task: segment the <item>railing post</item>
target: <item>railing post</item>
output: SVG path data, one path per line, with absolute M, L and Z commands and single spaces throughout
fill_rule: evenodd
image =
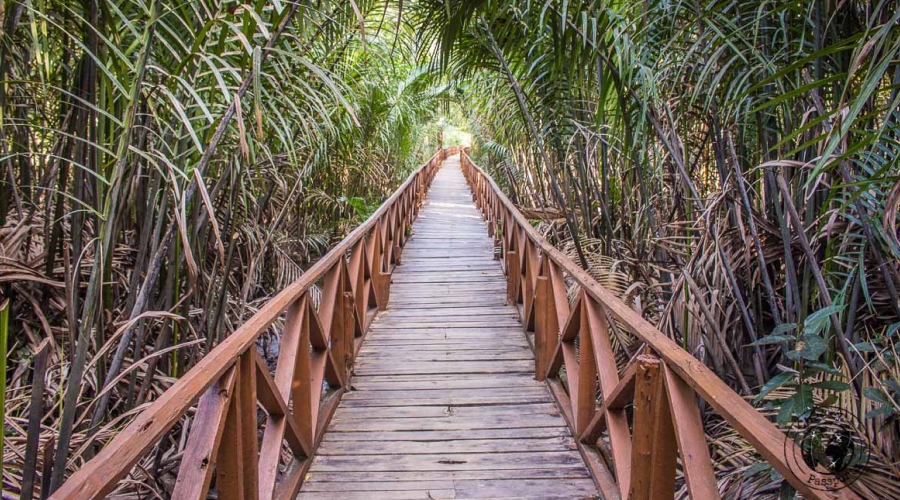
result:
M 339 311 L 336 313 L 341 315 L 342 332 L 339 340 L 342 345 L 343 358 L 338 361 L 342 363 L 345 374 L 346 387 L 350 387 L 350 382 L 351 370 L 355 354 L 355 340 L 358 324 L 355 317 L 354 302 L 354 296 L 351 284 L 352 276 L 351 276 L 345 259 L 341 259 L 341 278 L 342 286 L 340 287 L 341 293 L 336 299 L 336 307 L 340 306 Z
M 579 342 L 578 385 L 575 389 L 578 393 L 572 399 L 575 404 L 575 436 L 581 436 L 592 419 L 595 412 L 595 405 L 597 389 L 598 374 L 587 310 L 588 306 L 587 301 L 591 299 L 581 290 L 581 300 L 577 312 L 580 316 L 578 334 Z
M 241 456 L 240 467 L 240 473 L 244 475 L 242 487 L 243 487 L 243 500 L 256 500 L 258 493 L 258 464 L 259 456 L 257 416 L 257 374 L 255 358 L 257 346 L 253 345 L 238 360 L 240 373 L 239 384 L 236 392 L 239 403 L 240 424 L 239 435 Z
M 395 220 L 395 224 L 392 239 L 390 240 L 392 257 L 392 264 L 397 266 L 401 265 L 402 253 L 402 247 L 403 235 L 405 231 L 405 220 L 398 209 Z
M 249 475 L 245 470 L 244 431 L 247 426 L 253 425 L 255 434 L 256 415 L 254 411 L 252 424 L 244 421 L 245 411 L 245 404 L 243 400 L 246 391 L 242 390 L 246 375 L 243 371 L 244 366 L 243 359 L 249 357 L 243 354 L 235 367 L 235 388 L 228 408 L 223 431 L 223 440 L 218 451 L 218 456 L 215 469 L 217 489 L 221 500 L 241 500 L 245 498 L 244 492 L 250 489 L 244 483 L 249 480 Z M 249 372 L 255 376 L 255 366 L 251 366 Z M 255 473 L 251 484 L 256 485 Z M 257 458 L 251 457 L 254 462 Z
M 632 473 L 628 498 L 635 500 L 651 500 L 665 498 L 672 498 L 674 494 L 677 452 L 673 427 L 666 393 L 663 383 L 660 361 L 655 356 L 640 355 L 636 361 L 638 363 L 635 382 L 633 434 Z
M 551 286 L 549 277 L 545 276 L 538 276 L 537 280 L 535 304 L 535 365 L 536 373 L 535 378 L 540 381 L 545 380 L 546 366 L 548 361 L 546 353 L 548 347 L 550 335 L 555 333 L 552 326 L 555 322 L 555 312 L 553 303 Z
M 417 202 L 416 200 L 417 209 L 416 212 L 418 212 L 424 202 L 425 198 L 425 193 L 424 178 L 418 182 Z
M 507 297 L 510 304 L 517 306 L 518 302 L 521 274 L 519 264 L 519 256 L 513 248 L 506 253 L 507 287 Z
M 356 342 L 357 322 L 355 321 L 354 298 L 353 293 L 345 288 L 343 295 L 343 307 L 345 331 L 344 341 L 345 347 L 344 368 L 347 374 L 348 386 L 349 387 L 349 378 L 352 371 L 352 367 L 356 354 Z

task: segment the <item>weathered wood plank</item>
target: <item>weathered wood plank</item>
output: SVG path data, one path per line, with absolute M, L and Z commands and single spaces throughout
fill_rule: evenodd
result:
M 443 272 L 449 274 L 458 272 L 462 273 L 476 271 L 501 271 L 499 264 L 492 260 L 486 260 L 479 262 L 471 263 L 468 261 L 452 260 L 451 262 L 439 263 L 417 262 L 411 263 L 404 261 L 403 265 L 397 268 L 394 276 L 407 275 L 422 272 Z
M 486 470 L 456 471 L 351 471 L 310 472 L 305 484 L 328 482 L 340 482 L 346 484 L 351 484 L 358 481 L 387 481 L 396 482 L 419 481 L 464 480 L 495 480 L 499 479 L 514 480 L 543 479 L 569 479 L 590 478 L 589 473 L 586 468 L 571 468 L 543 469 L 508 469 Z
M 454 481 L 454 488 L 457 498 L 495 498 L 507 496 L 516 496 L 544 498 L 562 497 L 567 498 L 597 498 L 596 490 L 592 481 L 588 479 L 568 479 L 564 480 L 554 479 L 532 479 L 520 481 L 500 480 L 460 480 Z
M 412 454 L 485 453 L 548 452 L 554 452 L 562 450 L 569 450 L 573 451 L 577 449 L 574 440 L 569 437 L 559 438 L 526 440 L 522 439 L 474 440 L 420 442 L 403 441 L 395 442 L 376 442 L 368 441 L 356 442 L 346 441 L 342 442 L 324 443 L 320 448 L 317 454 L 324 455 L 346 456 L 369 455 L 379 455 L 387 453 L 408 455 Z
M 530 353 L 530 348 L 524 341 L 510 345 L 504 343 L 502 348 L 498 349 L 496 343 L 477 340 L 437 339 L 426 343 L 418 342 L 412 345 L 418 345 L 414 348 L 416 354 L 431 351 L 454 353 L 469 351 L 480 351 L 486 355 L 492 355 L 500 353 L 515 353 L 523 351 Z M 384 357 L 397 356 L 402 357 L 402 354 L 396 354 L 384 348 L 402 343 L 402 341 L 394 341 L 385 340 L 373 342 L 373 345 L 365 344 L 360 351 L 361 354 Z M 451 356 L 459 354 L 448 354 Z
M 513 389 L 534 387 L 533 379 L 527 374 L 512 374 L 485 375 L 481 374 L 454 374 L 455 376 L 436 375 L 408 376 L 378 376 L 360 377 L 354 380 L 354 388 L 359 391 L 370 390 L 395 391 L 418 390 L 482 389 L 501 388 Z
M 406 355 L 390 352 L 360 352 L 367 355 L 368 360 L 396 362 L 449 361 L 490 361 L 499 363 L 512 360 L 528 360 L 531 356 L 530 352 L 524 348 L 518 349 L 499 351 L 477 350 L 424 350 Z
M 499 415 L 495 416 L 460 418 L 447 417 L 441 418 L 428 418 L 376 419 L 372 420 L 358 419 L 342 419 L 334 418 L 329 432 L 378 431 L 450 430 L 491 429 L 565 426 L 565 422 L 557 415 L 523 415 L 509 416 Z
M 532 379 L 526 374 L 513 374 L 493 375 L 489 376 L 474 374 L 431 374 L 427 375 L 390 375 L 361 377 L 353 380 L 372 382 L 380 382 L 411 381 L 413 380 L 422 381 L 472 380 L 519 380 L 519 381 Z M 532 383 L 531 387 L 541 387 L 541 384 L 536 384 Z
M 509 404 L 465 406 L 421 406 L 399 407 L 342 407 L 335 413 L 334 417 L 343 419 L 356 418 L 370 419 L 387 418 L 393 419 L 402 418 L 442 417 L 454 416 L 460 418 L 465 418 L 488 415 L 506 415 L 545 414 L 558 415 L 559 411 L 554 403 L 537 403 L 535 404 Z
M 311 482 L 303 488 L 303 492 L 335 492 L 358 491 L 377 491 L 381 492 L 386 491 L 417 491 L 419 490 L 454 489 L 454 482 L 451 478 L 446 480 L 416 481 L 370 481 L 348 482 Z
M 334 471 L 459 471 L 509 469 L 526 469 L 583 468 L 584 464 L 580 454 L 576 451 L 497 453 L 485 454 L 457 453 L 416 455 L 401 455 L 391 454 L 356 456 L 318 456 L 311 467 L 311 472 Z
M 451 327 L 445 323 L 443 327 L 439 326 L 420 328 L 398 328 L 394 325 L 388 326 L 384 325 L 374 326 L 370 333 L 373 339 L 380 337 L 384 334 L 393 335 L 402 335 L 415 338 L 426 338 L 430 335 L 439 338 L 451 336 L 458 338 L 465 336 L 475 339 L 483 340 L 498 345 L 497 340 L 505 341 L 509 339 L 515 339 L 522 340 L 521 327 L 512 325 L 499 327 L 495 325 L 478 327 L 477 328 L 462 326 Z
M 433 490 L 399 491 L 366 491 L 344 492 L 311 492 L 301 491 L 297 498 L 303 500 L 427 500 L 432 499 L 436 500 L 455 499 L 455 491 L 452 489 L 441 490 L 435 489 Z
M 511 404 L 541 403 L 547 401 L 543 394 L 527 396 L 513 395 L 501 396 L 441 397 L 437 395 L 432 398 L 423 398 L 415 399 L 398 397 L 389 399 L 366 399 L 347 401 L 345 406 L 352 407 L 395 406 L 451 406 Z
M 429 310 L 435 310 L 445 308 L 456 308 L 476 306 L 503 306 L 507 304 L 506 297 L 490 291 L 483 292 L 472 292 L 465 295 L 456 296 L 438 295 L 433 296 L 408 294 L 397 296 L 393 296 L 389 306 L 390 309 L 425 308 Z
M 559 426 L 555 427 L 541 427 L 486 429 L 445 430 L 383 431 L 328 432 L 322 442 L 337 441 L 377 441 L 381 442 L 396 441 L 461 441 L 473 439 L 535 439 L 565 437 L 570 435 L 568 429 L 564 427 Z
M 492 280 L 480 283 L 407 283 L 408 286 L 398 287 L 397 293 L 401 296 L 415 295 L 417 296 L 423 294 L 437 296 L 441 294 L 448 295 L 452 292 L 454 294 L 464 294 L 474 292 L 493 292 L 505 294 L 506 286 L 504 281 L 498 282 Z
M 393 326 L 396 332 L 401 330 L 414 329 L 424 329 L 440 327 L 442 325 L 459 328 L 488 328 L 492 326 L 510 327 L 515 325 L 514 321 L 511 317 L 510 319 L 500 319 L 493 323 L 487 322 L 483 320 L 461 321 L 446 322 L 442 323 L 437 321 L 399 323 Z
M 406 481 L 374 481 L 350 483 L 326 482 L 311 483 L 298 498 L 355 498 L 343 496 L 360 492 L 369 492 L 374 496 L 358 498 L 403 498 L 414 493 L 427 493 L 428 496 L 411 498 L 493 498 L 513 496 L 551 498 L 555 497 L 576 498 L 594 498 L 593 482 L 588 479 L 530 479 L 520 480 L 498 479 L 470 480 Z M 454 496 L 443 497 L 448 491 L 452 491 Z M 315 493 L 327 493 L 330 495 L 311 496 Z M 389 496 L 397 493 L 399 497 Z
M 519 373 L 533 370 L 533 361 L 507 361 L 503 363 L 471 361 L 451 362 L 424 362 L 410 363 L 398 367 L 396 362 L 379 363 L 363 360 L 356 365 L 356 373 L 362 375 L 389 374 L 406 374 L 455 373 Z
M 391 321 L 398 318 L 407 317 L 419 317 L 426 316 L 430 318 L 442 317 L 448 317 L 471 316 L 482 317 L 486 316 L 493 317 L 518 315 L 515 310 L 505 305 L 500 306 L 495 306 L 481 307 L 477 306 L 435 309 L 430 307 L 424 307 L 414 308 L 410 307 L 398 308 L 390 308 L 384 313 L 378 317 L 379 321 Z

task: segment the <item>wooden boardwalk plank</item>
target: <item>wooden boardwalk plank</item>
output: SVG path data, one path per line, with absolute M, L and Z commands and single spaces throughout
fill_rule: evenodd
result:
M 437 176 L 402 254 L 402 264 L 393 273 L 389 308 L 376 316 L 355 364 L 351 390 L 344 394 L 298 496 L 299 500 L 332 499 L 598 498 L 597 492 L 564 419 L 546 385 L 534 380 L 534 359 L 515 309 L 506 302 L 506 281 L 498 262 L 492 259 L 492 243 L 459 168 L 458 157 L 449 158 Z
M 499 452 L 487 454 L 475 453 L 455 453 L 412 455 L 406 454 L 344 455 L 340 456 L 328 455 L 317 456 L 310 470 L 314 472 L 321 472 L 330 470 L 339 471 L 460 471 L 510 469 L 521 469 L 584 468 L 580 452 L 565 450 L 563 451 L 527 452 Z
M 539 479 L 562 479 L 569 480 L 577 478 L 590 478 L 589 473 L 586 469 L 570 468 L 560 469 L 503 469 L 472 471 L 402 471 L 380 472 L 357 471 L 353 472 L 340 471 L 324 472 L 311 472 L 307 479 L 307 483 L 326 482 L 333 482 L 352 483 L 358 481 L 370 482 L 375 481 L 405 482 L 414 481 L 467 480 L 486 480 L 501 479 L 516 480 Z
M 393 494 L 400 493 L 411 498 L 475 498 L 518 497 L 533 498 L 536 492 L 545 492 L 544 498 L 591 498 L 593 484 L 591 480 L 574 478 L 564 481 L 552 479 L 530 479 L 520 480 L 498 479 L 465 480 L 411 481 L 400 482 L 376 481 L 356 483 L 367 491 L 375 493 L 375 497 L 356 496 L 361 490 L 348 489 L 358 487 L 351 484 L 332 482 L 315 482 L 305 489 L 299 498 L 404 498 Z M 428 494 L 423 496 L 415 496 L 419 492 Z M 450 494 L 454 496 L 440 496 Z
M 457 431 L 450 430 L 438 431 L 392 431 L 370 432 L 339 432 L 327 434 L 322 442 L 355 441 L 353 442 L 370 441 L 388 442 L 409 441 L 431 442 L 448 441 L 462 441 L 474 439 L 508 439 L 512 440 L 566 437 L 570 436 L 568 429 L 563 427 L 534 427 L 530 428 L 494 429 L 469 429 Z

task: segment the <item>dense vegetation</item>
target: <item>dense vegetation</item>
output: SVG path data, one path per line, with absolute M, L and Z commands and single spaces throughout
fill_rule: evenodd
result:
M 157 0 L 7 0 L 3 4 L 0 44 L 0 277 L 7 306 L 0 318 L 0 346 L 6 341 L 3 491 L 20 491 L 25 444 L 39 437 L 26 434 L 35 350 L 50 339 L 40 446 L 49 484 L 55 486 L 132 416 L 376 207 L 407 173 L 436 150 L 443 115 L 472 132 L 474 155 L 544 233 L 608 287 L 782 424 L 816 411 L 841 409 L 854 416 L 873 453 L 864 484 L 882 497 L 899 498 L 900 368 L 894 341 L 900 322 L 900 244 L 896 227 L 900 198 L 898 101 L 900 10 L 895 2 L 654 2 L 430 0 L 399 2 L 336 0 L 170 3 Z M 725 495 L 790 493 L 776 473 L 759 466 L 747 443 L 709 414 L 707 425 Z M 624 361 L 641 347 L 619 330 L 615 344 Z M 158 483 L 134 486 L 159 493 Z
M 59 485 L 66 471 L 91 456 L 95 440 L 105 440 L 129 418 L 129 412 L 151 400 L 210 349 L 361 220 L 436 148 L 436 125 L 429 126 L 448 87 L 437 84 L 434 73 L 415 64 L 411 30 L 384 15 L 383 3 L 351 2 L 200 2 L 179 4 L 159 1 L 19 2 L 5 2 L 3 44 L 0 52 L 3 186 L 0 198 L 2 273 L 9 309 L 7 416 L 4 483 L 16 491 L 23 475 L 14 465 L 21 462 L 26 436 L 32 350 L 49 337 L 51 353 L 46 389 L 48 413 L 43 421 L 42 447 L 53 438 L 56 449 L 51 485 Z
M 731 2 L 451 2 L 419 1 L 414 13 L 424 27 L 423 42 L 438 49 L 440 66 L 466 85 L 466 109 L 479 144 L 478 155 L 518 203 L 535 210 L 547 235 L 650 320 L 783 424 L 820 412 L 842 410 L 854 416 L 873 453 L 869 470 L 861 480 L 876 496 L 897 498 L 900 377 L 895 341 L 900 319 L 900 245 L 896 236 L 900 189 L 898 101 L 900 32 L 896 2 L 773 2 L 750 0 Z M 768 485 L 770 494 L 789 487 L 745 451 L 748 447 L 710 416 L 707 427 L 715 439 L 719 472 L 729 496 L 746 494 L 746 483 Z M 634 338 L 620 333 L 618 345 L 624 357 L 635 352 Z

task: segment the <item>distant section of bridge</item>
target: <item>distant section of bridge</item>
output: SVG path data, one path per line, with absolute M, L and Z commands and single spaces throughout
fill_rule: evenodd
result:
M 458 155 L 447 159 L 435 179 L 403 253 L 402 263 L 393 274 L 389 307 L 375 318 L 356 361 L 351 390 L 344 395 L 297 498 L 305 500 L 504 498 L 556 499 L 597 498 L 597 491 L 569 429 L 546 385 L 534 379 L 534 358 L 515 307 L 507 304 L 506 279 L 498 260 L 493 259 L 493 242 L 461 172 Z
M 594 498 L 640 500 L 672 499 L 677 494 L 704 500 L 720 499 L 719 486 L 697 401 L 701 399 L 806 499 L 858 499 L 874 495 L 806 465 L 799 446 L 698 360 L 609 291 L 542 237 L 487 174 L 456 147 L 440 150 L 405 181 L 375 213 L 190 369 L 52 494 L 51 499 L 101 499 L 113 494 L 134 498 L 133 484 L 152 484 L 163 498 L 237 500 L 538 498 L 545 499 Z M 273 329 L 279 336 L 279 352 L 274 368 L 261 357 L 256 340 Z M 614 353 L 613 338 L 630 334 L 644 346 L 630 357 Z

